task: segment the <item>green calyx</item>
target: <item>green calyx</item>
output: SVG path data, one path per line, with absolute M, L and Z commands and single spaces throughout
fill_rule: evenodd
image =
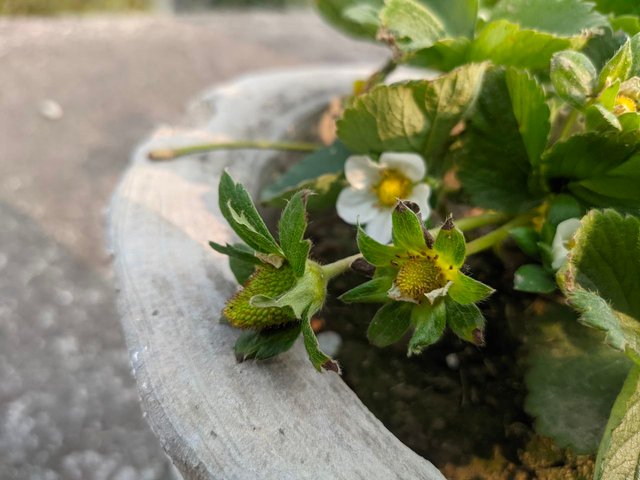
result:
M 441 337 L 447 324 L 461 339 L 479 345 L 483 343 L 484 318 L 475 304 L 489 296 L 494 291 L 490 287 L 463 274 L 460 269 L 465 260 L 466 244 L 463 233 L 455 226 L 450 218 L 442 225 L 435 239 L 425 228 L 413 203 L 400 201 L 393 213 L 393 245 L 383 245 L 370 238 L 361 228 L 358 232 L 358 243 L 364 259 L 376 267 L 374 278 L 346 293 L 341 298 L 347 302 L 385 302 L 374 318 L 368 330 L 369 341 L 378 346 L 385 346 L 400 340 L 409 328 L 413 327 L 414 331 L 409 344 L 409 355 L 418 354 Z

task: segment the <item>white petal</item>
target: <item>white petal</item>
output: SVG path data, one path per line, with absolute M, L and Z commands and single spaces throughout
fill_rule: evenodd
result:
M 349 157 L 346 161 L 344 169 L 346 178 L 351 186 L 358 189 L 369 189 L 370 187 L 378 182 L 380 175 L 380 166 L 371 160 L 368 156 L 360 155 L 355 155 Z
M 398 301 L 402 301 L 414 303 L 419 303 L 414 298 L 410 297 L 406 297 L 402 295 L 402 293 L 396 283 L 394 282 L 391 288 L 387 292 L 388 297 L 394 300 Z
M 350 224 L 356 224 L 358 221 L 364 224 L 371 220 L 378 212 L 377 208 L 374 206 L 377 200 L 373 193 L 368 190 L 360 190 L 353 188 L 347 187 L 340 192 L 336 204 L 336 209 L 338 214 L 341 219 Z
M 580 226 L 580 220 L 576 218 L 570 218 L 558 224 L 552 244 L 552 253 L 553 259 L 552 264 L 552 268 L 557 270 L 562 267 L 568 255 L 569 251 L 567 245 L 574 235 Z
M 387 152 L 381 155 L 379 161 L 381 166 L 396 170 L 404 175 L 413 182 L 418 182 L 422 180 L 426 173 L 426 166 L 424 160 L 420 155 L 413 153 Z
M 450 281 L 445 284 L 445 286 L 437 289 L 432 290 L 432 291 L 425 294 L 425 295 L 431 304 L 433 304 L 436 298 L 446 296 L 447 293 L 450 287 L 453 283 L 454 282 Z
M 414 186 L 411 193 L 407 199 L 415 203 L 419 206 L 421 215 L 424 220 L 428 219 L 431 213 L 431 209 L 429 204 L 429 200 L 431 193 L 431 187 L 427 184 L 421 183 Z
M 366 233 L 375 240 L 381 243 L 386 244 L 390 242 L 392 237 L 392 208 L 387 209 L 377 209 L 377 213 L 367 224 L 365 228 Z

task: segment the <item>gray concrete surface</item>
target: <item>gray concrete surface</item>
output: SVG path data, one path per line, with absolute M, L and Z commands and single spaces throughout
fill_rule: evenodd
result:
M 385 54 L 381 50 L 337 36 L 314 15 L 306 12 L 279 13 L 251 12 L 176 18 L 146 16 L 43 19 L 0 19 L 0 480 L 29 479 L 127 480 L 171 478 L 170 467 L 142 417 L 113 300 L 108 256 L 103 250 L 104 208 L 134 145 L 160 123 L 170 123 L 181 116 L 186 102 L 207 86 L 249 72 L 269 68 L 328 62 L 383 61 Z

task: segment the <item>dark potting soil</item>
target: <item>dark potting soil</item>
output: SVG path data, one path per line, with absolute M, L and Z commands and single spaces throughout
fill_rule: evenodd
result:
M 500 254 L 501 260 L 492 252 L 474 256 L 466 267 L 474 277 L 494 287 L 498 291 L 480 306 L 487 320 L 484 348 L 461 341 L 450 332 L 420 356 L 406 357 L 406 341 L 383 349 L 370 345 L 366 337 L 367 326 L 380 305 L 371 304 L 345 305 L 336 299 L 340 294 L 365 280 L 354 273 L 347 274 L 332 282 L 329 299 L 321 314 L 321 328 L 337 332 L 343 339 L 337 357 L 343 367 L 343 378 L 365 404 L 403 443 L 432 462 L 451 480 L 494 479 L 509 480 L 545 479 L 549 480 L 590 479 L 593 473 L 593 457 L 577 456 L 554 445 L 552 441 L 534 434 L 533 420 L 522 408 L 527 391 L 524 382 L 525 364 L 523 347 L 518 335 L 533 297 L 512 290 L 513 269 L 505 268 L 503 261 L 519 254 L 507 245 Z M 315 259 L 326 263 L 355 250 L 355 229 L 334 216 L 312 216 L 309 231 L 315 246 L 312 253 Z

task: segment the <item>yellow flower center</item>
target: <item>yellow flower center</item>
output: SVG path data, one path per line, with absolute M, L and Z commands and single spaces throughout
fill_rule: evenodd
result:
M 637 107 L 636 102 L 631 98 L 625 95 L 620 94 L 615 98 L 614 114 L 619 115 L 630 112 L 637 112 Z
M 419 303 L 425 298 L 424 295 L 434 290 L 445 286 L 447 280 L 446 276 L 437 261 L 437 257 L 413 257 L 404 263 L 400 268 L 396 277 L 395 284 L 398 288 L 402 297 L 407 298 L 411 298 Z
M 373 187 L 375 192 L 381 205 L 389 207 L 395 205 L 397 199 L 406 199 L 411 192 L 412 188 L 412 182 L 402 174 L 396 170 L 386 169 L 381 172 L 381 179 L 377 186 Z

